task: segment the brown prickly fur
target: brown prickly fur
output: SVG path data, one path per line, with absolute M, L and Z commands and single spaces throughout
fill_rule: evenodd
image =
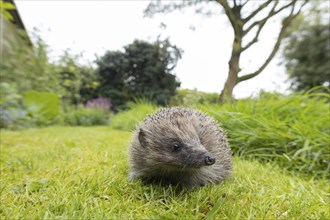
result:
M 141 122 L 137 128 L 133 137 L 130 149 L 130 180 L 139 178 L 145 181 L 157 181 L 174 183 L 188 188 L 202 186 L 211 183 L 218 183 L 230 175 L 232 169 L 231 160 L 231 152 L 224 132 L 211 117 L 199 111 L 187 108 L 173 107 L 175 108 L 162 109 L 153 115 L 148 116 L 145 120 Z M 205 162 L 207 157 L 215 158 L 215 164 L 210 164 Z

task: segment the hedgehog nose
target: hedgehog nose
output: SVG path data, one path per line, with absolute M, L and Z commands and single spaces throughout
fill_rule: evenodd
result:
M 213 165 L 215 162 L 215 158 L 214 158 L 210 156 L 205 156 L 205 161 L 204 159 L 205 165 Z

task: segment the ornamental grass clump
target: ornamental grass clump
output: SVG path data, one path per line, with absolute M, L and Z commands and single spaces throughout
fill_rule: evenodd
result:
M 330 105 L 329 101 L 330 97 L 328 93 L 301 93 L 288 95 L 288 96 L 264 93 L 259 98 L 253 99 L 239 100 L 235 103 L 221 106 L 215 105 L 206 105 L 200 106 L 200 109 L 208 113 L 216 119 L 223 128 L 227 131 L 230 144 L 234 154 L 244 158 L 257 159 L 263 161 L 272 161 L 287 169 L 302 175 L 330 178 L 330 151 L 329 147 L 330 139 Z

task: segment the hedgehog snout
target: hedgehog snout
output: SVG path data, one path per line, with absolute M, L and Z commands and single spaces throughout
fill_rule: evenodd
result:
M 213 165 L 215 163 L 216 159 L 210 155 L 206 155 L 204 161 L 205 165 Z
M 200 145 L 199 148 L 203 148 L 202 149 L 199 154 L 200 162 L 204 165 L 208 166 L 213 165 L 216 161 L 215 157 L 210 153 L 207 151 L 203 145 Z

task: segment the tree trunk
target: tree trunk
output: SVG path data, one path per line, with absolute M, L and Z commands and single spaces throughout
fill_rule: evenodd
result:
M 232 101 L 233 88 L 237 85 L 238 81 L 238 74 L 240 71 L 239 63 L 241 51 L 241 38 L 239 37 L 235 37 L 235 39 L 231 57 L 229 63 L 229 67 L 228 76 L 223 88 L 223 89 L 219 97 L 219 103 L 221 104 Z
M 232 98 L 233 90 L 237 82 L 237 73 L 236 73 L 232 70 L 230 70 L 228 74 L 227 80 L 226 81 L 224 85 L 224 87 L 220 95 L 219 100 L 220 104 L 227 103 L 227 102 L 231 102 Z

